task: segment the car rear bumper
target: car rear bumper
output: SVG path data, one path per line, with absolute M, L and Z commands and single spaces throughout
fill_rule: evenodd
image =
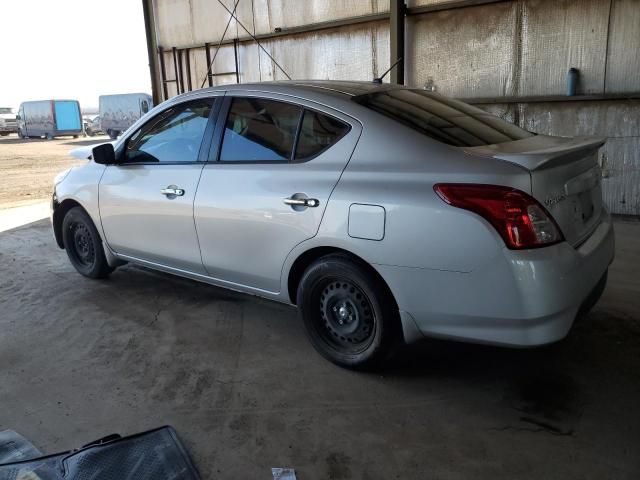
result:
M 566 336 L 578 314 L 593 306 L 604 289 L 607 270 L 614 257 L 614 234 L 611 218 L 606 212 L 601 223 L 588 240 L 577 248 L 565 243 L 535 250 L 519 251 L 504 249 L 501 255 L 487 262 L 483 268 L 466 273 L 377 265 L 377 269 L 390 286 L 400 309 L 405 339 L 412 342 L 424 335 L 484 343 L 517 347 L 537 346 L 555 342 Z

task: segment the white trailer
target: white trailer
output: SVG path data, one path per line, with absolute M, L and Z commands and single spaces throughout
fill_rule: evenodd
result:
M 127 94 L 103 95 L 99 97 L 99 110 L 101 130 L 108 134 L 113 140 L 153 107 L 152 97 L 144 93 L 131 93 Z

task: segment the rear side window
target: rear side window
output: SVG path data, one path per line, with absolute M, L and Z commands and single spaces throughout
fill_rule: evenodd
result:
M 251 162 L 260 161 L 287 161 L 291 160 L 298 125 L 302 112 L 302 108 L 294 105 L 278 101 L 256 98 L 233 98 L 225 127 L 224 135 L 220 157 L 221 161 Z
M 352 99 L 358 103 L 441 142 L 458 147 L 470 147 L 502 143 L 523 139 L 533 136 L 533 134 L 486 112 L 476 107 L 429 92 L 418 90 L 398 89 L 384 92 L 356 96 Z
M 349 125 L 332 117 L 316 112 L 309 110 L 305 110 L 297 144 L 295 159 L 301 161 L 315 157 L 333 145 L 346 135 L 350 129 Z

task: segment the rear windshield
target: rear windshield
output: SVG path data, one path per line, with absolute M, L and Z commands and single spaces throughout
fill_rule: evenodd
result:
M 13 113 L 13 109 L 11 108 L 0 108 L 0 114 L 11 114 Z
M 398 89 L 378 93 L 355 96 L 353 100 L 362 105 L 397 121 L 438 141 L 457 147 L 471 147 L 503 143 L 531 137 L 533 134 L 486 112 L 476 107 L 429 92 L 421 90 Z

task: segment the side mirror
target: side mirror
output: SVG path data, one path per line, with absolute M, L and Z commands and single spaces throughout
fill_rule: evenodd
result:
M 114 164 L 116 163 L 115 152 L 112 143 L 106 143 L 97 146 L 92 149 L 92 154 L 94 162 L 98 164 L 107 165 Z
M 16 120 L 20 120 L 20 115 L 16 115 Z

